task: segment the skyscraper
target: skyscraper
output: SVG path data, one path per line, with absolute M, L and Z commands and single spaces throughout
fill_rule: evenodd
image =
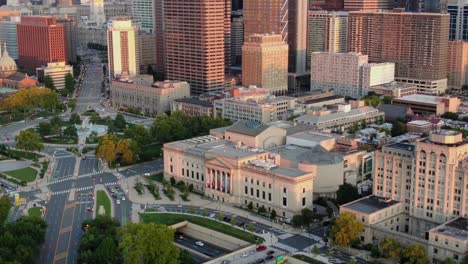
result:
M 244 42 L 244 27 L 242 10 L 232 11 L 231 18 L 231 49 L 230 53 L 231 55 L 231 65 L 241 65 L 242 59 L 242 46 Z
M 394 8 L 394 0 L 344 0 L 344 10 L 347 11 L 370 11 L 385 10 L 385 9 L 389 10 Z
M 348 52 L 361 52 L 369 56 L 369 62 L 395 62 L 396 81 L 412 83 L 418 85 L 418 93 L 431 94 L 440 94 L 444 92 L 447 86 L 447 68 L 449 21 L 449 14 L 425 13 L 386 12 L 357 11 L 349 13 L 348 26 Z
M 228 41 L 230 33 L 230 24 L 231 0 L 188 0 L 184 1 L 176 0 L 164 0 L 164 17 L 165 65 L 167 78 L 173 80 L 187 81 L 190 85 L 192 94 L 199 94 L 214 91 L 218 91 L 224 88 L 226 57 L 226 51 L 230 49 L 230 41 Z
M 91 7 L 90 12 L 91 10 L 91 16 L 92 20 L 97 24 L 95 25 L 99 27 L 101 26 L 105 23 L 106 19 L 106 16 L 104 10 L 104 0 L 91 0 Z
M 109 78 L 124 77 L 132 77 L 139 74 L 138 34 L 138 30 L 137 26 L 133 24 L 131 19 L 127 17 L 116 17 L 109 21 L 107 35 L 107 39 L 109 70 Z
M 59 18 L 61 19 L 57 19 L 57 23 L 63 25 L 64 27 L 66 43 L 67 54 L 69 63 L 75 63 L 77 60 L 77 53 L 76 34 L 77 36 L 76 27 L 76 21 L 72 19 L 68 18 Z
M 22 17 L 20 24 L 17 25 L 18 43 L 19 65 L 26 70 L 31 71 L 35 71 L 36 68 L 51 62 L 67 62 L 66 45 L 64 26 L 56 23 L 56 19 L 53 17 L 47 17 L 32 16 L 28 17 Z
M 164 0 L 154 0 L 153 5 L 154 9 L 153 31 L 155 35 L 156 51 L 156 64 L 153 70 L 161 76 L 165 75 L 165 71 L 164 52 L 165 48 L 164 47 L 164 8 L 163 10 L 164 4 Z
M 448 3 L 447 10 L 450 15 L 450 31 L 449 36 L 450 40 L 459 40 L 468 41 L 468 1 L 464 0 L 450 0 Z
M 255 85 L 267 90 L 276 95 L 283 95 L 287 93 L 288 87 L 288 73 L 287 69 L 288 65 L 288 46 L 282 39 L 282 35 L 259 34 L 255 34 L 249 36 L 242 49 L 242 82 L 244 86 Z
M 310 69 L 310 60 L 312 52 L 328 52 L 347 53 L 347 35 L 348 13 L 344 12 L 313 11 L 309 11 L 308 16 L 307 48 L 307 65 Z
M 468 85 L 468 42 L 464 41 L 449 41 L 449 47 L 448 70 L 448 87 L 451 88 L 460 89 L 464 85 Z
M 151 0 L 133 0 L 132 3 L 132 18 L 133 22 L 136 22 L 140 24 L 140 30 L 141 30 L 147 33 L 151 33 L 153 32 L 154 22 L 154 16 L 155 14 L 154 9 L 154 5 L 155 1 Z
M 13 16 L 9 18 L 11 19 L 10 20 L 0 21 L 0 42 L 3 42 L 7 44 L 8 48 L 9 54 L 13 59 L 17 60 L 18 58 L 18 51 L 17 28 L 17 24 L 21 22 L 21 17 L 19 16 Z

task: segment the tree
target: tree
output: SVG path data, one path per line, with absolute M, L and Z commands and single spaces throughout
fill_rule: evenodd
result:
M 311 250 L 311 254 L 312 253 L 316 255 L 320 254 L 320 250 L 315 244 L 314 246 Z
M 43 149 L 44 145 L 39 135 L 29 130 L 22 130 L 15 138 L 17 148 L 20 149 L 27 151 L 39 151 Z
M 124 137 L 135 140 L 136 142 L 142 146 L 143 146 L 150 143 L 151 141 L 151 136 L 149 130 L 144 127 L 145 126 L 139 125 L 131 125 L 131 126 L 124 130 Z
M 429 261 L 426 255 L 426 252 L 423 246 L 418 244 L 411 244 L 402 250 L 401 258 L 401 262 L 407 264 L 425 264 L 429 263 Z
M 3 100 L 2 104 L 2 108 L 9 111 L 17 111 L 24 112 L 32 110 L 38 108 L 48 110 L 55 110 L 60 108 L 60 104 L 58 98 L 58 94 L 50 89 L 46 88 L 37 88 L 33 87 L 33 88 L 24 89 L 20 89 L 13 95 Z
M 253 203 L 250 201 L 247 207 L 248 209 L 248 210 L 252 211 L 253 209 Z
M 442 119 L 443 118 L 454 120 L 458 120 L 459 118 L 458 114 L 453 112 L 447 112 L 441 115 Z
M 123 130 L 125 129 L 127 124 L 123 115 L 119 113 L 120 114 L 117 114 L 113 123 L 114 127 L 118 129 L 119 130 Z
M 364 231 L 364 227 L 363 223 L 356 220 L 354 214 L 349 212 L 345 212 L 338 218 L 337 218 L 334 224 L 331 228 L 330 235 L 331 240 L 336 244 L 342 246 L 350 246 L 351 242 L 359 238 L 359 235 Z
M 202 216 L 207 217 L 208 216 L 208 212 L 206 208 L 203 208 L 202 212 Z
M 52 127 L 50 123 L 48 122 L 41 122 L 38 127 L 38 131 L 41 137 L 42 136 L 46 136 L 51 134 L 52 132 Z
M 401 251 L 401 247 L 399 243 L 394 239 L 389 237 L 387 237 L 383 239 L 380 244 L 380 251 L 382 252 L 382 256 L 385 258 L 396 258 L 400 255 Z
M 249 223 L 248 227 L 246 228 L 251 232 L 253 232 L 255 229 L 254 225 L 252 224 L 254 223 Z
M 128 164 L 132 162 L 134 159 L 133 153 L 131 149 L 130 143 L 128 140 L 122 139 L 118 141 L 118 142 L 115 149 L 116 149 L 116 153 L 120 155 L 123 161 Z
M 181 250 L 180 253 L 179 258 L 179 262 L 182 264 L 194 264 L 196 263 L 192 256 L 190 254 L 187 250 Z
M 111 136 L 109 135 L 105 135 L 101 140 L 98 145 L 97 150 L 97 156 L 100 158 L 105 158 L 107 161 L 112 162 L 115 160 L 115 139 Z
M 63 133 L 66 138 L 76 138 L 78 137 L 77 132 L 77 128 L 73 125 L 69 125 L 71 126 L 67 126 L 64 130 Z
M 468 264 L 468 255 L 466 255 L 462 260 L 460 264 Z
M 142 263 L 153 264 L 179 264 L 179 249 L 173 244 L 174 234 L 174 230 L 166 226 L 152 223 L 129 223 L 121 228 L 118 233 L 120 237 L 119 249 L 121 249 L 124 264 L 138 264 Z M 157 241 L 153 239 L 157 237 Z
M 261 214 L 265 214 L 267 212 L 263 204 L 259 209 L 258 207 L 258 213 Z
M 68 103 L 68 107 L 70 107 L 73 111 L 76 107 L 76 99 L 72 98 L 73 99 L 69 99 Z
M 72 74 L 70 73 L 69 73 L 65 75 L 65 88 L 63 89 L 69 90 L 67 91 L 73 92 L 75 87 L 74 88 L 75 84 L 75 81 Z
M 355 200 L 359 198 L 357 187 L 352 185 L 348 183 L 343 183 L 345 184 L 340 185 L 338 190 L 337 193 L 337 202 L 341 205 Z
M 53 79 L 52 79 L 50 75 L 46 75 L 44 78 L 44 83 L 45 87 L 50 89 L 52 90 L 56 90 Z
M 9 195 L 3 195 L 0 199 L 0 225 L 2 225 L 6 220 L 8 216 L 10 208 L 12 207 L 12 205 L 8 196 Z
M 376 107 L 380 104 L 380 100 L 379 96 L 375 95 L 369 95 L 371 96 L 367 96 L 364 100 L 365 100 L 365 104 L 368 106 Z
M 383 103 L 386 104 L 391 104 L 392 102 L 392 97 L 388 96 L 384 96 L 383 99 Z
M 294 215 L 291 221 L 292 226 L 295 228 L 301 228 L 304 224 L 302 215 Z
M 219 212 L 218 215 L 218 220 L 221 221 L 224 219 L 224 214 L 221 212 Z
M 462 90 L 468 90 L 468 85 L 467 84 L 463 84 L 465 85 L 462 85 Z
M 117 259 L 119 258 L 117 235 L 117 230 L 119 223 L 116 219 L 103 215 L 99 215 L 94 219 L 85 220 L 82 224 L 82 228 L 85 232 L 80 241 L 78 252 L 78 263 L 118 263 Z
M 61 127 L 63 125 L 63 121 L 62 120 L 59 116 L 56 115 L 51 118 L 50 123 L 52 127 Z
M 236 221 L 234 217 L 232 217 L 230 221 L 230 223 L 233 227 L 234 226 L 236 225 Z
M 450 258 L 448 258 L 444 259 L 445 260 L 439 262 L 439 264 L 456 264 L 458 263 L 454 260 Z M 462 262 L 460 263 L 463 263 L 463 259 Z
M 311 224 L 314 218 L 314 214 L 311 209 L 305 208 L 301 210 L 302 219 L 303 223 L 303 225 L 308 226 Z
M 80 124 L 81 122 L 80 116 L 76 113 L 72 113 L 70 117 L 69 122 L 72 124 Z
M 392 138 L 393 137 L 397 136 L 407 133 L 407 129 L 406 124 L 400 121 L 396 121 L 398 122 L 393 123 L 391 131 Z
M 94 124 L 96 124 L 100 119 L 100 118 L 99 114 L 95 112 L 91 112 L 90 118 L 90 122 Z
M 271 211 L 270 218 L 270 219 L 275 220 L 277 216 L 277 214 L 275 210 L 274 209 Z

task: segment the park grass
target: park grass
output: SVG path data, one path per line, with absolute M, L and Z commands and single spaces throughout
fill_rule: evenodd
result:
M 7 171 L 3 173 L 20 181 L 31 182 L 35 180 L 37 175 L 37 171 L 35 169 L 28 167 L 20 169 L 17 170 L 9 171 Z
M 31 216 L 37 217 L 41 217 L 41 208 L 39 207 L 33 207 L 28 210 L 28 215 Z
M 97 190 L 96 206 L 95 211 L 97 216 L 99 209 L 101 205 L 104 207 L 105 211 L 105 215 L 111 217 L 111 202 L 108 196 L 105 191 L 99 190 L 98 192 Z
M 161 182 L 161 184 L 163 180 L 164 178 L 164 177 L 163 173 L 158 173 L 160 174 L 155 174 L 150 176 L 149 178 L 154 181 Z
M 213 230 L 254 244 L 258 241 L 263 243 L 263 238 L 254 235 L 238 229 L 228 224 L 201 217 L 190 215 L 181 214 L 163 213 L 144 213 L 140 215 L 143 222 L 147 223 L 151 222 L 159 224 L 172 225 L 184 221 L 188 221 L 194 224 L 202 226 Z

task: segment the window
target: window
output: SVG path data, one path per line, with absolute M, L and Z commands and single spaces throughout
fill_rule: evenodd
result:
M 251 194 L 249 195 L 253 196 L 254 194 L 253 190 L 254 191 L 253 187 L 252 189 L 251 187 Z
M 283 193 L 287 193 L 287 188 L 283 188 Z
M 263 191 L 262 194 L 262 199 L 265 200 L 265 191 Z
M 173 173 L 173 165 L 170 165 L 170 172 Z
M 259 198 L 259 190 L 257 188 L 256 193 L 256 197 Z
M 191 171 L 191 178 L 194 178 L 194 171 Z
M 259 180 L 257 180 L 257 185 L 259 185 Z
M 305 189 L 304 187 L 302 192 L 305 193 Z
M 287 206 L 287 198 L 285 197 L 283 197 L 283 206 Z
M 248 188 L 249 187 L 245 186 L 245 194 L 248 194 Z
M 253 184 L 253 179 L 251 179 L 251 184 Z
M 184 171 L 185 171 L 183 167 L 182 169 L 182 176 L 184 176 Z
M 269 184 L 269 189 L 271 189 L 271 184 Z
M 305 206 L 306 204 L 306 199 L 304 196 L 302 199 L 302 206 Z
M 268 193 L 268 201 L 271 201 L 271 193 Z
M 248 178 L 246 176 L 245 178 L 245 182 L 248 182 Z
M 196 179 L 199 180 L 199 172 L 197 172 L 196 175 Z
M 191 171 L 187 170 L 187 177 L 190 177 L 190 172 Z

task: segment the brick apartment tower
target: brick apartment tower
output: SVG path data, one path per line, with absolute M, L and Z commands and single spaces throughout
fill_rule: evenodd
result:
M 418 93 L 431 94 L 439 94 L 445 91 L 447 84 L 448 39 L 449 29 L 449 14 L 425 13 L 390 12 L 356 11 L 349 13 L 348 22 L 348 52 L 361 52 L 369 57 L 369 62 L 394 62 L 396 79 L 398 81 L 413 83 L 418 86 Z
M 257 34 L 249 35 L 249 39 L 243 44 L 242 53 L 243 58 L 242 63 L 242 82 L 244 86 L 254 85 L 269 90 L 272 94 L 283 95 L 287 93 L 288 89 L 288 46 L 282 39 L 282 35 Z
M 222 90 L 225 86 L 225 67 L 229 64 L 225 62 L 227 57 L 226 51 L 230 49 L 230 24 L 231 0 L 164 0 L 164 38 L 166 77 L 171 80 L 186 81 L 190 83 L 191 93 L 196 94 Z
M 17 26 L 18 44 L 19 66 L 25 70 L 30 71 L 34 71 L 39 67 L 51 62 L 68 62 L 67 58 L 65 32 L 64 26 L 56 23 L 56 19 L 54 17 L 32 16 L 25 16 Z

